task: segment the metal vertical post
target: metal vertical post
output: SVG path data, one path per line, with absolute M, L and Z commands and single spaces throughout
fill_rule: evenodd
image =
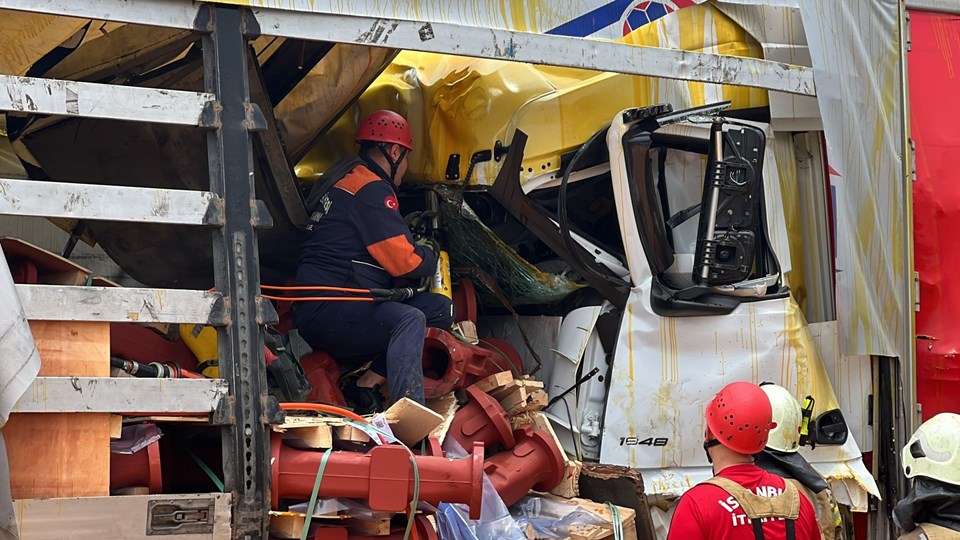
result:
M 218 331 L 219 375 L 229 382 L 232 423 L 223 429 L 223 457 L 225 490 L 233 493 L 233 538 L 267 538 L 270 483 L 270 457 L 268 432 L 265 428 L 267 403 L 262 328 L 265 318 L 259 294 L 260 276 L 255 228 L 259 214 L 254 196 L 254 171 L 250 131 L 264 128 L 262 113 L 249 101 L 247 43 L 259 34 L 259 26 L 249 9 L 219 5 L 202 5 L 195 25 L 203 34 L 204 79 L 206 91 L 217 95 L 217 101 L 207 113 L 210 190 L 224 199 L 225 225 L 213 233 L 215 287 L 224 295 L 227 325 Z

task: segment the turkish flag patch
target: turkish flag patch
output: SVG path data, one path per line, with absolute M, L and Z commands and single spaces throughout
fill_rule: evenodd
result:
M 384 205 L 388 208 L 394 210 L 398 210 L 399 206 L 398 201 L 396 197 L 391 195 L 384 198 Z

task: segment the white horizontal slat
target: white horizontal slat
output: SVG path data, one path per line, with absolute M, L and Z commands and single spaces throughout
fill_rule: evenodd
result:
M 141 24 L 164 27 L 187 29 L 192 29 L 198 10 L 198 5 L 188 0 L 0 0 L 0 9 L 4 9 L 88 19 Z
M 382 19 L 334 14 L 258 9 L 254 12 L 264 34 L 440 53 L 616 72 L 637 75 L 764 88 L 793 94 L 816 95 L 812 68 L 757 59 L 652 47 L 627 45 L 613 42 L 443 23 Z
M 117 377 L 37 377 L 14 407 L 13 412 L 28 413 L 42 413 L 105 412 L 122 414 L 129 413 L 204 414 L 213 412 L 228 393 L 228 382 L 221 379 L 168 379 Z
M 222 225 L 222 199 L 212 192 L 67 183 L 0 178 L 0 214 L 95 220 L 182 225 Z
M 204 106 L 215 98 L 212 94 L 196 92 L 47 79 L 0 75 L 0 110 L 11 111 L 21 111 L 40 114 L 61 115 L 185 125 L 199 125 Z
M 171 289 L 63 286 L 51 285 L 33 285 L 17 284 L 17 288 L 27 319 L 32 320 L 120 322 L 221 324 L 216 307 L 221 297 L 217 292 Z
M 309 2 L 291 2 L 289 6 L 277 2 L 275 9 L 253 8 L 262 34 L 267 35 L 356 44 L 571 67 L 666 78 L 755 87 L 801 95 L 816 95 L 812 68 L 764 60 L 653 47 L 636 46 L 606 41 L 488 28 L 431 20 L 399 20 L 309 11 Z M 192 28 L 198 8 L 188 0 L 0 0 L 1 8 L 179 28 Z M 237 4 L 237 0 L 221 2 Z
M 946 13 L 960 14 L 960 0 L 906 0 L 906 6 L 908 9 Z

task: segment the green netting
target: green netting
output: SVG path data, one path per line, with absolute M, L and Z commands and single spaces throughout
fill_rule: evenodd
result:
M 470 207 L 458 197 L 442 196 L 441 210 L 448 235 L 447 248 L 453 267 L 478 267 L 495 278 L 499 286 L 513 305 L 547 304 L 559 301 L 584 286 L 561 275 L 542 271 L 520 256 L 482 223 Z M 477 283 L 480 302 L 486 305 L 501 305 L 495 295 L 482 283 Z

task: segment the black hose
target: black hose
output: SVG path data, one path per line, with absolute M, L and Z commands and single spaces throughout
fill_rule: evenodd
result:
M 110 361 L 111 367 L 120 369 L 136 377 L 145 378 L 170 378 L 175 376 L 170 367 L 159 363 L 152 363 L 146 364 L 130 360 L 127 360 L 111 356 Z

